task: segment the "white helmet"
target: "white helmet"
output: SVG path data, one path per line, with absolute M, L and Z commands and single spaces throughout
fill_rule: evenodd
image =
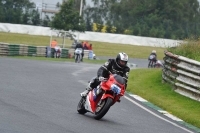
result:
M 128 61 L 128 55 L 126 53 L 122 52 L 118 54 L 116 58 L 116 63 L 120 68 L 126 66 L 126 65 Z
M 152 50 L 152 53 L 156 53 L 156 50 Z

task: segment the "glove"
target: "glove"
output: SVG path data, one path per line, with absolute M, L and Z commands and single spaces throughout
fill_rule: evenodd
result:
M 104 81 L 105 78 L 101 76 L 99 77 L 99 81 Z

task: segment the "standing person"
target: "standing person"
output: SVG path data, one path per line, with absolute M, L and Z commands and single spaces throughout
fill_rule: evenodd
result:
M 153 68 L 155 63 L 156 63 L 157 59 L 157 57 L 156 50 L 152 50 L 152 51 L 148 58 L 149 62 L 148 67 L 152 66 Z
M 81 61 L 83 61 L 84 54 L 84 50 L 82 45 L 79 41 L 75 47 L 75 51 L 77 48 L 81 48 L 82 50 L 81 56 L 82 55 Z M 75 53 L 74 54 L 75 56 Z
M 92 44 L 90 44 L 88 50 L 92 50 Z
M 51 43 L 51 48 L 55 48 L 55 45 L 56 47 L 58 43 L 57 42 L 55 38 Z
M 57 46 L 57 42 L 55 38 L 51 43 L 52 53 L 53 57 L 56 57 L 56 53 L 57 55 L 55 48 Z
M 97 73 L 97 77 L 94 78 L 90 81 L 88 86 L 87 86 L 85 91 L 80 94 L 82 97 L 87 96 L 87 95 L 89 92 L 90 91 L 97 87 L 101 82 L 102 81 L 106 78 L 108 78 L 110 73 L 108 72 L 111 72 L 113 74 L 117 74 L 123 77 L 126 84 L 125 87 L 126 90 L 128 79 L 130 69 L 127 65 L 128 60 L 128 56 L 127 54 L 122 52 L 117 55 L 116 59 L 108 59 L 108 61 L 98 69 Z
M 60 46 L 56 45 L 54 49 L 55 49 L 55 54 L 56 58 L 60 58 L 61 50 Z

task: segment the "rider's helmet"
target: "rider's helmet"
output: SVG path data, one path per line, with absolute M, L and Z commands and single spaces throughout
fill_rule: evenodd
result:
M 156 50 L 152 50 L 152 53 L 156 54 Z
M 77 45 L 75 45 L 79 48 L 82 48 L 82 46 L 81 42 L 77 42 Z
M 128 61 L 128 55 L 126 53 L 122 52 L 121 52 L 117 55 L 116 60 L 117 67 L 118 66 L 121 68 L 125 67 Z

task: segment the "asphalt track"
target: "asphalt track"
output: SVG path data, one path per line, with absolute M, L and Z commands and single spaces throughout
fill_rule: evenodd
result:
M 89 79 L 96 75 L 97 70 L 100 65 L 81 63 L 46 61 L 41 61 L 21 59 L 16 59 L 4 57 L 0 57 L 0 133 L 89 133 L 103 133 L 101 132 L 110 133 L 192 133 L 192 131 L 159 113 L 128 96 L 122 97 L 120 103 L 116 103 L 100 121 L 94 119 L 92 114 L 90 113 L 83 115 L 78 114 L 76 110 L 80 98 L 79 93 L 83 91 Z

